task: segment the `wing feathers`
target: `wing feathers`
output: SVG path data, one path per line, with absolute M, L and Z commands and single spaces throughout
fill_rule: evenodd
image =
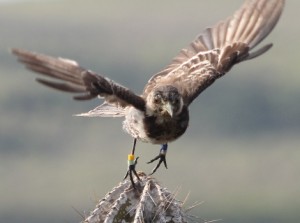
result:
M 274 44 L 268 44 L 264 46 L 255 51 L 251 51 L 247 57 L 243 58 L 241 58 L 241 61 L 245 60 L 249 60 L 261 55 L 269 50 L 273 45 Z
M 219 23 L 215 26 L 207 29 L 200 35 L 186 48 L 182 50 L 172 61 L 172 63 L 163 70 L 152 77 L 148 82 L 144 90 L 144 95 L 146 95 L 157 85 L 164 83 L 169 83 L 180 86 L 181 91 L 187 103 L 191 103 L 203 90 L 212 84 L 214 80 L 222 76 L 232 68 L 236 64 L 242 61 L 252 59 L 264 53 L 272 47 L 272 44 L 268 44 L 257 50 L 252 52 L 252 49 L 260 43 L 272 30 L 278 21 L 282 12 L 284 6 L 285 0 L 246 0 L 240 9 L 234 13 L 234 15 Z
M 128 89 L 108 79 L 89 70 L 87 70 L 81 67 L 74 61 L 68 59 L 56 58 L 20 49 L 12 49 L 12 53 L 17 56 L 19 61 L 25 64 L 26 67 L 31 70 L 51 78 L 60 80 L 63 82 L 59 82 L 49 79 L 38 78 L 37 81 L 42 84 L 55 89 L 67 92 L 76 93 L 82 93 L 79 95 L 75 95 L 73 99 L 82 100 L 86 100 L 94 98 L 101 95 L 107 102 L 115 104 L 116 106 L 125 107 L 129 105 L 133 106 L 140 110 L 144 111 L 145 107 L 145 100 Z
M 103 104 L 86 113 L 77 114 L 76 116 L 91 117 L 121 117 L 125 115 L 125 111 L 123 108 L 114 106 L 110 104 L 106 103 L 103 103 Z
M 236 64 L 242 61 L 252 59 L 264 53 L 272 47 L 272 44 L 266 45 L 256 51 L 252 51 L 273 29 L 280 17 L 284 6 L 285 0 L 246 0 L 242 7 L 230 17 L 211 28 L 207 29 L 200 35 L 186 48 L 181 50 L 177 56 L 173 59 L 171 64 L 151 78 L 146 85 L 143 93 L 143 97 L 138 96 L 128 89 L 106 78 L 91 71 L 82 68 L 74 61 L 61 58 L 55 58 L 18 49 L 13 49 L 12 53 L 16 55 L 21 62 L 25 64 L 27 68 L 51 78 L 53 78 L 63 81 L 59 82 L 45 79 L 38 79 L 38 82 L 50 87 L 60 90 L 73 93 L 81 93 L 73 98 L 80 100 L 85 100 L 100 96 L 104 97 L 107 102 L 118 107 L 125 107 L 129 105 L 133 106 L 142 111 L 145 111 L 145 98 L 156 86 L 170 84 L 178 87 L 187 105 L 191 103 L 199 94 L 216 80 L 227 72 Z
M 73 84 L 68 83 L 64 83 L 54 82 L 43 79 L 37 78 L 36 81 L 46 86 L 59 90 L 72 93 L 79 93 L 86 92 L 86 88 L 81 86 L 77 86 Z

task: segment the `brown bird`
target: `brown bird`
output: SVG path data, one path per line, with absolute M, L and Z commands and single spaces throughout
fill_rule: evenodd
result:
M 278 21 L 284 6 L 284 0 L 246 0 L 242 7 L 230 17 L 211 28 L 205 30 L 186 48 L 182 49 L 179 53 L 167 67 L 150 78 L 141 95 L 136 94 L 127 88 L 107 78 L 92 71 L 83 68 L 76 62 L 68 59 L 56 58 L 20 49 L 12 49 L 12 53 L 18 57 L 19 61 L 25 64 L 27 68 L 45 76 L 47 78 L 37 78 L 38 82 L 52 88 L 68 92 L 75 93 L 74 99 L 81 100 L 91 99 L 98 96 L 104 98 L 104 103 L 87 113 L 81 114 L 81 116 L 120 117 L 124 116 L 123 129 L 135 139 L 131 158 L 129 158 L 129 169 L 126 176 L 130 175 L 132 183 L 132 173 L 136 173 L 135 169 L 136 161 L 133 156 L 137 140 L 162 145 L 159 155 L 151 161 L 160 160 L 152 172 L 153 174 L 163 161 L 166 166 L 166 155 L 168 142 L 174 141 L 186 131 L 189 121 L 189 114 L 188 107 L 198 95 L 215 81 L 226 73 L 236 64 L 259 56 L 271 48 L 273 44 L 268 44 L 254 51 L 255 47 L 270 33 Z M 60 82 L 49 79 L 47 77 L 61 80 Z

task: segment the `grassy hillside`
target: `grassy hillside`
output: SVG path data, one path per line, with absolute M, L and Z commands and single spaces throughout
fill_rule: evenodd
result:
M 145 2 L 136 0 L 128 2 L 96 1 L 41 1 L 21 3 L 0 4 L 0 170 L 0 222 L 77 222 L 81 220 L 71 208 L 73 206 L 80 210 L 91 210 L 96 199 L 100 198 L 112 187 L 122 179 L 126 169 L 126 158 L 133 140 L 121 130 L 121 119 L 86 119 L 71 116 L 77 113 L 85 112 L 101 103 L 97 100 L 81 103 L 72 101 L 71 96 L 45 88 L 33 82 L 35 75 L 25 70 L 7 51 L 12 47 L 20 47 L 48 54 L 77 60 L 83 66 L 89 68 L 140 92 L 148 79 L 170 62 L 180 49 L 186 46 L 200 31 L 231 14 L 243 1 L 210 1 L 196 0 L 176 2 L 170 0 Z M 298 61 L 300 49 L 300 30 L 294 27 L 300 2 L 290 0 L 278 25 L 265 42 L 274 42 L 274 47 L 268 53 L 254 60 L 239 65 L 200 96 L 191 107 L 191 126 L 183 137 L 170 145 L 168 156 L 169 170 L 160 169 L 155 176 L 171 190 L 181 186 L 181 198 L 191 191 L 190 204 L 197 200 L 206 200 L 205 204 L 195 210 L 195 214 L 208 219 L 222 219 L 226 222 L 296 222 L 299 218 L 300 156 L 299 152 L 300 138 L 300 79 Z M 138 168 L 149 173 L 153 167 L 145 163 L 157 154 L 159 146 L 138 143 L 137 153 L 141 156 Z

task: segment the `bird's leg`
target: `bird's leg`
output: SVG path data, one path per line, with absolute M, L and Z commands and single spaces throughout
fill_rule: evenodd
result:
M 150 174 L 151 175 L 155 173 L 156 171 L 160 166 L 163 161 L 164 165 L 166 168 L 167 169 L 166 155 L 168 146 L 168 144 L 163 144 L 160 150 L 160 151 L 159 155 L 154 158 L 148 162 L 148 164 L 153 162 L 159 159 L 159 161 L 156 166 L 152 171 Z
M 129 174 L 130 180 L 134 189 L 136 189 L 135 184 L 134 182 L 132 172 L 135 175 L 138 180 L 140 180 L 140 179 L 135 169 L 137 162 L 137 161 L 139 157 L 135 158 L 134 154 L 135 150 L 136 143 L 136 139 L 134 139 L 133 147 L 132 150 L 131 154 L 128 155 L 128 169 L 124 178 L 124 181 L 128 176 Z

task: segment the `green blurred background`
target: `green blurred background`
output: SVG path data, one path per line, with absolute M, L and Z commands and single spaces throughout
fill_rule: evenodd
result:
M 127 155 L 131 149 L 132 139 L 121 130 L 121 119 L 74 118 L 73 114 L 85 112 L 98 105 L 102 101 L 74 102 L 70 95 L 54 91 L 34 83 L 35 75 L 24 69 L 9 52 L 10 47 L 19 47 L 55 56 L 60 56 L 76 60 L 83 66 L 107 76 L 139 93 L 148 79 L 162 68 L 203 29 L 230 15 L 242 4 L 243 0 L 209 1 L 200 0 L 178 1 L 95 1 L 88 0 L 50 1 L 6 1 L 0 2 L 0 181 L 0 222 L 35 222 L 78 222 L 82 220 L 72 207 L 86 214 L 93 209 L 98 199 L 102 197 L 121 180 L 127 167 Z M 179 199 L 184 198 L 187 193 L 191 193 L 187 206 L 196 201 L 206 201 L 203 205 L 194 209 L 192 213 L 206 219 L 221 219 L 225 222 L 261 223 L 270 222 L 278 223 L 299 222 L 300 192 L 300 76 L 299 72 L 300 44 L 300 31 L 298 22 L 300 1 L 289 0 L 278 25 L 264 43 L 275 42 L 274 47 L 266 54 L 254 60 L 240 64 L 201 95 L 190 108 L 191 120 L 189 128 L 184 136 L 170 145 L 168 156 L 169 170 L 161 168 L 155 176 L 162 184 L 172 190 L 180 187 Z M 158 153 L 160 146 L 138 143 L 137 153 L 140 157 L 138 169 L 149 173 L 153 166 L 145 163 Z

